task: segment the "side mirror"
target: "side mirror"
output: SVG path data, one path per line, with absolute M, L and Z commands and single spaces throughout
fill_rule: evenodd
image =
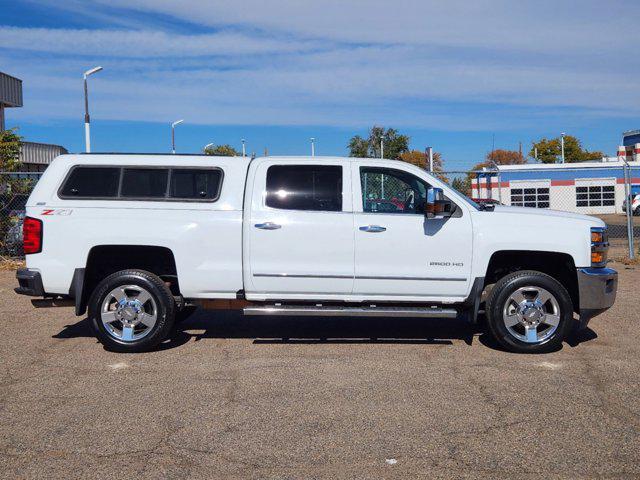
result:
M 448 218 L 453 214 L 456 208 L 455 204 L 449 200 L 445 198 L 442 188 L 433 187 L 428 189 L 427 193 L 427 197 L 425 205 L 425 216 L 427 219 L 440 218 Z

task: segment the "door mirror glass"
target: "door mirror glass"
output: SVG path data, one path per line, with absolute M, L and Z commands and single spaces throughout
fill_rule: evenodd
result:
M 446 218 L 451 216 L 454 212 L 456 208 L 455 204 L 445 197 L 442 189 L 437 187 L 428 188 L 425 206 L 425 216 L 427 219 L 438 218 Z

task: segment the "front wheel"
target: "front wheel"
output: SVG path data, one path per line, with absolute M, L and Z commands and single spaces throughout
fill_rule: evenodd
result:
M 573 308 L 571 299 L 566 289 L 554 278 L 537 271 L 519 271 L 506 276 L 496 283 L 487 302 L 488 327 L 495 339 L 508 350 L 519 353 L 538 353 L 550 351 L 558 347 L 571 329 L 573 320 Z
M 89 302 L 89 315 L 96 337 L 107 349 L 122 352 L 137 352 L 146 351 L 156 346 L 166 338 L 172 329 L 175 313 L 174 300 L 170 290 L 160 278 L 154 274 L 143 270 L 123 270 L 108 276 L 95 289 Z

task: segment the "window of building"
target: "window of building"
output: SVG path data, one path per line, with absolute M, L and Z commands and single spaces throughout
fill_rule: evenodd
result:
M 162 198 L 166 196 L 168 179 L 168 169 L 154 168 L 124 168 L 120 197 L 145 198 Z
M 607 186 L 598 185 L 594 186 L 576 186 L 576 207 L 582 207 L 615 206 L 615 187 L 612 185 Z
M 385 168 L 371 167 L 360 167 L 360 173 L 363 211 L 373 213 L 424 214 L 428 185 L 422 180 L 406 171 Z
M 218 197 L 221 183 L 222 174 L 222 170 L 202 169 L 173 169 L 171 176 L 170 198 L 215 200 Z
M 121 169 L 116 167 L 78 167 L 73 169 L 60 191 L 60 196 L 65 197 L 77 197 L 108 198 L 117 197 Z
M 520 206 L 538 208 L 549 208 L 550 204 L 549 195 L 550 187 L 534 187 L 530 188 L 512 188 L 510 192 L 511 206 Z
M 326 211 L 342 211 L 342 167 L 325 165 L 275 165 L 268 168 L 266 183 L 267 194 L 266 199 L 266 205 L 273 208 L 293 210 Z

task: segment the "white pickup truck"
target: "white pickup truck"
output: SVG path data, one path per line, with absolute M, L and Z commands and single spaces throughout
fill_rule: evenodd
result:
M 188 155 L 86 154 L 59 156 L 46 171 L 29 198 L 23 232 L 27 267 L 17 271 L 18 293 L 74 303 L 77 316 L 87 312 L 98 339 L 109 349 L 129 352 L 151 349 L 168 337 L 174 323 L 186 317 L 196 305 L 211 309 L 241 309 L 246 315 L 349 316 L 406 317 L 455 317 L 463 314 L 474 323 L 481 308 L 485 311 L 489 331 L 504 348 L 517 352 L 539 352 L 557 348 L 572 328 L 581 326 L 614 304 L 618 273 L 606 267 L 608 240 L 604 222 L 595 218 L 549 210 L 478 205 L 418 167 L 398 161 L 329 157 L 281 157 L 247 158 Z

